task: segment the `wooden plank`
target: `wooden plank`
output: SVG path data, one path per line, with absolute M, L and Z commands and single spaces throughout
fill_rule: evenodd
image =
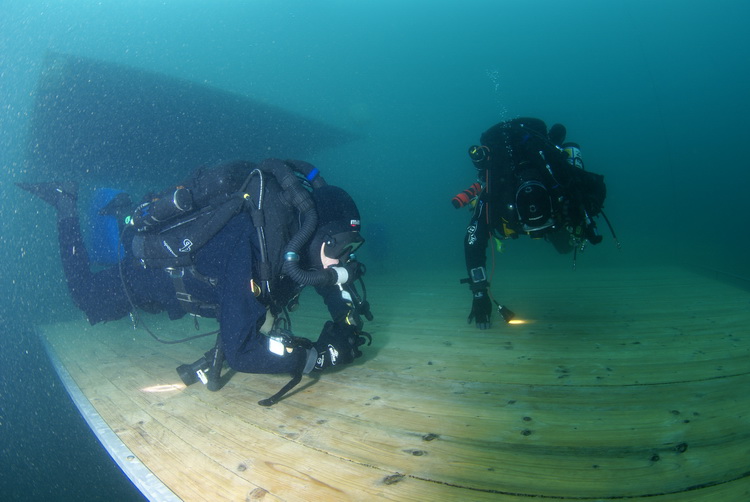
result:
M 270 409 L 255 404 L 286 384 L 286 376 L 236 374 L 221 391 L 213 394 L 198 384 L 184 389 L 173 369 L 180 363 L 194 360 L 214 342 L 210 338 L 179 345 L 162 345 L 122 321 L 92 328 L 79 323 L 48 326 L 43 330 L 57 354 L 102 416 L 144 463 L 184 500 L 274 498 L 286 500 L 526 500 L 533 497 L 580 500 L 633 499 L 668 501 L 743 500 L 750 489 L 750 400 L 743 391 L 750 385 L 750 293 L 677 269 L 595 270 L 570 277 L 570 273 L 517 271 L 505 277 L 517 285 L 513 291 L 514 309 L 532 322 L 480 331 L 465 323 L 468 294 L 459 287 L 448 288 L 450 270 L 421 278 L 400 276 L 367 284 L 376 319 L 369 325 L 375 341 L 361 360 L 345 369 L 307 378 L 289 397 Z M 314 337 L 324 321 L 317 298 L 306 294 L 295 318 L 295 333 Z M 190 333 L 190 323 L 170 323 L 151 315 L 148 324 L 162 336 L 174 338 Z

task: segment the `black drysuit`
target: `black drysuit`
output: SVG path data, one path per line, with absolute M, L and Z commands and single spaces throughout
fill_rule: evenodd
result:
M 266 315 L 266 307 L 257 300 L 249 284 L 253 274 L 253 264 L 259 257 L 258 237 L 249 215 L 244 212 L 237 215 L 196 253 L 195 268 L 201 275 L 216 279 L 216 287 L 185 274 L 185 290 L 205 303 L 218 305 L 218 317 L 224 354 L 229 366 L 238 371 L 252 373 L 274 373 L 293 372 L 299 369 L 307 356 L 304 350 L 297 350 L 283 358 L 268 351 L 268 339 L 258 331 Z M 77 217 L 58 220 L 61 258 L 68 287 L 74 302 L 86 315 L 91 324 L 119 319 L 129 314 L 132 308 L 124 287 L 135 305 L 149 312 L 166 311 L 172 320 L 184 316 L 185 312 L 177 299 L 172 279 L 165 270 L 157 268 L 143 268 L 128 252 L 122 264 L 122 278 L 118 265 L 92 273 Z M 334 319 L 340 319 L 349 310 L 336 286 L 317 288 Z

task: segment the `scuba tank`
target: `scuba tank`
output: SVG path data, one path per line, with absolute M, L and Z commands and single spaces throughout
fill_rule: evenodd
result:
M 575 143 L 571 142 L 567 142 L 562 145 L 563 150 L 567 156 L 567 161 L 571 166 L 585 170 L 583 161 L 579 145 Z
M 178 216 L 185 214 L 193 209 L 193 196 L 190 190 L 182 186 L 178 186 L 172 191 L 167 192 L 164 196 L 155 198 L 148 202 L 143 203 L 136 208 L 130 222 L 139 231 L 144 231 L 153 226 L 157 226 Z
M 573 167 L 583 170 L 585 170 L 580 147 L 577 143 L 567 142 L 562 145 L 563 150 L 567 156 L 566 161 Z M 584 235 L 587 240 L 593 244 L 597 244 L 602 241 L 602 237 L 597 228 L 595 223 L 589 213 L 588 210 L 584 209 L 584 225 L 585 223 Z

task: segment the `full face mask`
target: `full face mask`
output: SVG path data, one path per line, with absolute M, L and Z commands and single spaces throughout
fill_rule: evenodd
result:
M 337 233 L 333 235 L 325 236 L 323 252 L 330 258 L 345 261 L 347 257 L 355 252 L 365 242 L 361 235 L 356 231 L 347 231 Z
M 352 198 L 343 189 L 329 185 L 314 190 L 312 194 L 318 215 L 318 229 L 312 240 L 310 251 L 312 256 L 318 255 L 322 244 L 324 255 L 329 259 L 344 261 L 363 244 L 364 240 L 360 234 L 360 219 L 359 212 Z

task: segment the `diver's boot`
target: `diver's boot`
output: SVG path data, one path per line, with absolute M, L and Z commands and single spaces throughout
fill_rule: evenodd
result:
M 186 386 L 191 385 L 199 380 L 201 380 L 204 384 L 207 383 L 207 374 L 209 370 L 209 365 L 205 356 L 190 364 L 184 364 L 177 367 L 176 370 L 181 379 Z
M 42 183 L 16 183 L 17 186 L 35 195 L 57 209 L 59 218 L 72 217 L 77 215 L 76 210 L 76 206 L 78 194 L 78 184 L 75 182 L 44 182 Z
M 217 391 L 222 387 L 221 378 L 221 373 L 224 360 L 223 350 L 218 345 L 205 353 L 203 357 L 191 364 L 183 364 L 176 368 L 176 370 L 181 379 L 186 386 L 191 385 L 199 380 L 211 391 Z

